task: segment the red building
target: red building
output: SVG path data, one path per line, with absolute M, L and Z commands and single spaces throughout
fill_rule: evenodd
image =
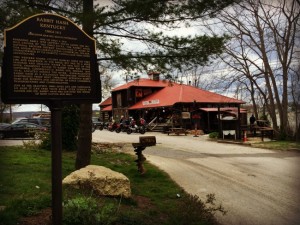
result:
M 160 80 L 158 74 L 154 74 L 153 79 L 141 79 L 135 80 L 120 86 L 112 90 L 111 97 L 100 104 L 101 119 L 105 121 L 112 116 L 117 122 L 121 116 L 138 118 L 143 117 L 147 122 L 154 121 L 161 123 L 167 123 L 172 117 L 172 126 L 182 126 L 188 129 L 193 128 L 196 122 L 199 128 L 206 132 L 226 130 L 240 130 L 241 125 L 247 124 L 246 111 L 239 107 L 246 102 L 239 100 L 197 88 L 192 86 L 171 82 L 167 80 Z

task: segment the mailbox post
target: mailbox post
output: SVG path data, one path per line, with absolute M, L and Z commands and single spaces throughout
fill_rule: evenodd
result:
M 134 161 L 137 163 L 138 170 L 140 174 L 144 174 L 146 172 L 144 168 L 143 163 L 146 159 L 146 158 L 142 153 L 143 149 L 144 151 L 146 147 L 155 146 L 156 144 L 156 137 L 154 136 L 142 136 L 144 137 L 139 137 L 139 143 L 132 143 L 135 152 L 137 156 L 137 160 Z

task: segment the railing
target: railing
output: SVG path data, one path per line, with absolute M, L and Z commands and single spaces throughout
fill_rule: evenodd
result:
M 155 117 L 155 118 L 151 120 L 148 124 L 149 125 L 147 125 L 149 130 L 152 130 L 159 124 L 155 123 L 154 125 L 154 123 L 157 119 L 157 117 Z

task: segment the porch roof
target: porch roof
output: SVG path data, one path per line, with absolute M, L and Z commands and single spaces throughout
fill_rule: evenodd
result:
M 172 83 L 172 85 L 167 86 L 160 90 L 146 97 L 129 108 L 130 110 L 146 108 L 163 107 L 173 106 L 176 103 L 191 103 L 195 101 L 198 103 L 214 103 L 212 104 L 221 103 L 225 103 L 242 104 L 246 102 L 239 100 L 211 92 L 190 86 L 176 83 Z
M 100 110 L 103 111 L 112 111 L 112 105 L 108 105 L 110 106 L 107 106 Z
M 103 101 L 99 104 L 99 106 L 103 106 L 104 107 L 112 104 L 112 97 L 109 97 Z

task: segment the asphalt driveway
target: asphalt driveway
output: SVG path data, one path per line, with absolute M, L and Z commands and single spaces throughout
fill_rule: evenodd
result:
M 110 132 L 106 130 L 101 131 L 97 130 L 93 134 L 93 142 L 131 143 L 139 141 L 139 136 L 156 136 L 157 144 L 156 146 L 146 148 L 143 152 L 148 161 L 165 171 L 184 189 L 188 192 L 204 199 L 207 194 L 214 193 L 218 203 L 221 203 L 228 212 L 225 216 L 216 215 L 220 222 L 225 225 L 272 225 L 300 225 L 300 153 L 291 151 L 274 151 L 238 145 L 212 142 L 205 136 L 194 137 L 190 135 L 185 136 L 169 135 L 158 133 L 146 133 L 145 135 L 120 133 Z M 0 145 L 15 145 L 22 144 L 22 140 L 0 140 Z M 133 152 L 133 148 L 128 148 L 127 151 Z
M 149 147 L 144 150 L 144 154 L 148 161 L 165 171 L 183 188 L 188 192 L 199 196 L 204 199 L 207 194 L 214 193 L 218 202 L 221 203 L 228 212 L 225 216 L 217 216 L 220 221 L 224 224 L 236 225 L 239 224 L 251 224 L 255 225 L 262 224 L 266 225 L 271 224 L 285 225 L 300 224 L 300 154 L 296 152 L 273 151 L 245 146 L 212 142 L 208 140 L 206 136 L 194 137 L 192 135 L 184 136 L 176 136 L 157 133 L 147 133 L 144 135 L 155 135 L 158 143 L 157 146 Z M 93 133 L 93 142 L 138 142 L 139 134 L 112 133 L 106 130 L 100 131 L 98 130 Z

